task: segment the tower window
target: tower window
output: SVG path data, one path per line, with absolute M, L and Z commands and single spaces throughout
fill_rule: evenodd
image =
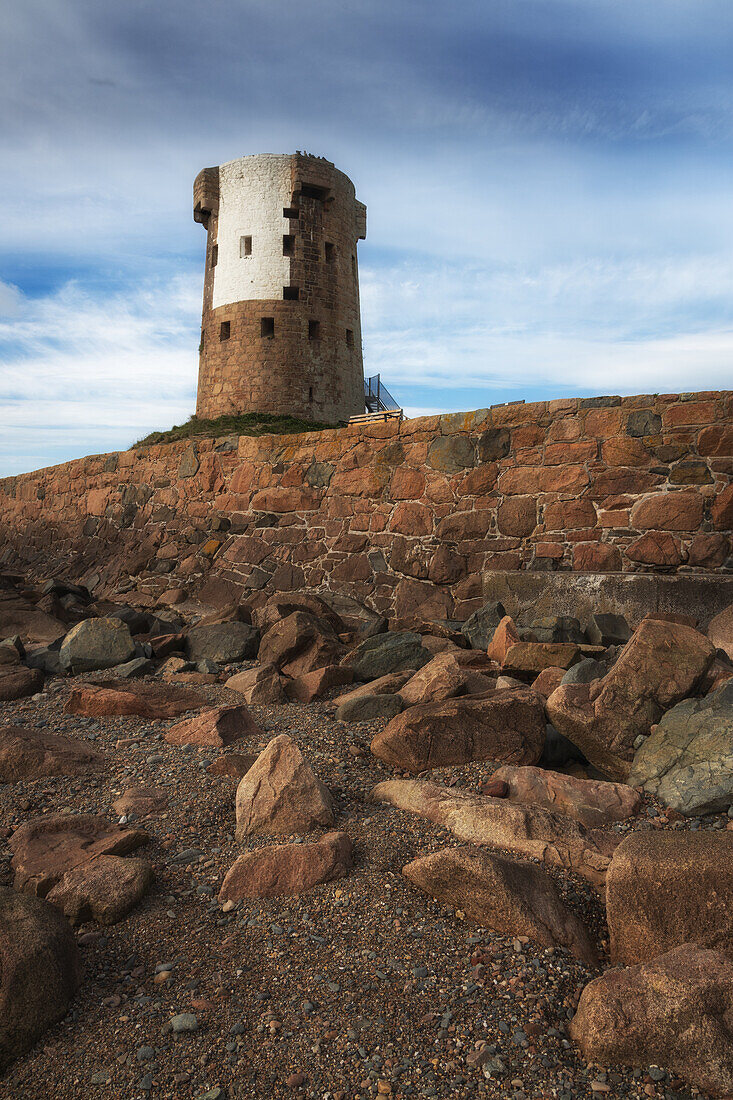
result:
M 313 396 L 313 386 L 309 387 L 309 398 L 308 396 L 309 403 L 312 403 L 314 399 Z
M 352 329 L 346 329 L 346 343 L 349 348 L 354 348 L 354 334 Z
M 301 196 L 318 200 L 324 202 L 328 197 L 328 189 L 314 184 L 302 183 L 300 189 Z
M 308 325 L 308 340 L 315 341 L 320 339 L 320 322 L 317 320 L 309 320 Z
M 283 300 L 290 301 L 297 301 L 299 298 L 299 287 L 289 286 L 283 288 Z
M 283 256 L 293 256 L 295 249 L 295 237 L 292 235 L 283 235 Z
M 297 219 L 299 216 L 299 210 L 296 208 L 290 207 L 292 208 L 283 208 L 283 217 L 289 219 Z
M 357 273 L 356 259 L 355 255 L 351 255 L 351 261 L 352 273 L 355 278 Z
M 212 268 L 216 266 L 218 261 L 218 243 L 211 246 L 210 265 Z
M 325 242 L 324 248 L 325 252 L 325 262 L 330 264 L 334 262 L 335 256 L 335 247 L 333 243 L 329 242 Z
M 231 334 L 231 321 L 225 321 L 220 323 L 220 341 L 224 341 L 229 339 Z
M 252 236 L 240 236 L 240 258 L 252 255 Z
M 274 317 L 261 317 L 261 338 L 273 338 L 275 334 L 275 326 Z

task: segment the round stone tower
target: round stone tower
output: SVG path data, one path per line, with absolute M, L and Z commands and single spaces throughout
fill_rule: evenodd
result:
M 255 154 L 200 172 L 194 184 L 194 218 L 208 229 L 197 403 L 197 417 L 206 418 L 253 411 L 292 415 L 304 419 L 336 423 L 365 412 L 356 242 L 366 236 L 366 207 L 356 199 L 353 183 L 325 159 L 298 153 L 291 155 Z

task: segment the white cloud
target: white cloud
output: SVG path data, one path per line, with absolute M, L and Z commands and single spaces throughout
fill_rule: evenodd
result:
M 24 300 L 15 319 L 0 320 L 0 419 L 5 427 L 0 442 L 0 471 L 10 473 L 89 453 L 123 448 L 151 430 L 165 428 L 188 418 L 195 406 L 200 278 L 181 274 L 166 283 L 149 283 L 134 290 L 96 298 L 75 283 L 66 284 L 57 294 L 34 300 Z

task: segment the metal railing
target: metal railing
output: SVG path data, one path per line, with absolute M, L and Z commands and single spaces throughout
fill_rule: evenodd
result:
M 379 375 L 364 379 L 364 397 L 367 413 L 374 413 L 392 411 L 401 411 L 401 407 L 382 383 Z

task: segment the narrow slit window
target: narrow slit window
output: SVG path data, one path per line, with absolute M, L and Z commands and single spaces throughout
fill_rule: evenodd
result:
M 292 207 L 290 208 L 283 208 L 283 217 L 289 219 L 297 219 L 299 216 L 299 209 Z
M 311 341 L 316 341 L 320 339 L 320 322 L 317 320 L 309 320 L 308 325 L 308 339 Z
M 308 396 L 309 403 L 312 403 L 314 399 L 313 394 L 313 386 L 309 387 L 309 398 Z
M 297 301 L 299 298 L 299 288 L 294 286 L 283 287 L 283 300 L 290 301 Z
M 295 251 L 295 236 L 286 233 L 283 237 L 283 256 L 293 256 Z
M 356 277 L 357 271 L 356 258 L 353 254 L 351 257 L 351 261 L 352 273 L 354 277 Z
M 302 183 L 300 189 L 301 196 L 314 199 L 323 202 L 328 198 L 329 194 L 328 189 L 314 184 Z
M 252 255 L 252 235 L 240 236 L 240 259 Z
M 354 334 L 352 329 L 346 329 L 346 343 L 349 348 L 354 348 Z
M 214 244 L 211 249 L 210 264 L 212 268 L 216 266 L 218 262 L 218 244 Z
M 272 338 L 275 334 L 275 326 L 274 317 L 261 317 L 261 338 Z
M 231 321 L 225 321 L 220 323 L 220 341 L 224 341 L 229 339 L 231 334 Z
M 324 248 L 325 252 L 325 262 L 329 264 L 333 263 L 335 258 L 335 245 L 330 242 L 325 242 Z

